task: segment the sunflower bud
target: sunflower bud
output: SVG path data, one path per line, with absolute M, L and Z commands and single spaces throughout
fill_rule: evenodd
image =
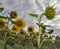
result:
M 47 6 L 45 10 L 44 15 L 45 15 L 47 19 L 52 20 L 55 16 L 56 12 L 54 7 L 53 9 L 53 6 Z
M 11 11 L 10 15 L 12 19 L 13 18 L 17 18 L 18 14 L 16 11 Z

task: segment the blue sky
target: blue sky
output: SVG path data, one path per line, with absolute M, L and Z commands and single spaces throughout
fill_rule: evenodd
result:
M 3 7 L 6 9 L 0 14 L 5 15 L 7 15 L 7 12 L 9 12 L 13 10 L 16 10 L 18 13 L 18 17 L 21 17 L 25 19 L 27 25 L 26 26 L 32 25 L 35 26 L 36 31 L 38 28 L 36 24 L 35 24 L 37 21 L 37 19 L 29 16 L 28 14 L 33 13 L 41 14 L 44 10 L 44 9 L 48 4 L 53 5 L 54 5 L 54 6 L 56 9 L 57 14 L 55 19 L 51 21 L 47 20 L 44 16 L 42 19 L 42 22 L 45 22 L 43 23 L 48 24 L 54 27 L 54 35 L 60 35 L 60 14 L 59 16 L 60 12 L 60 1 L 58 0 L 40 0 L 42 1 L 38 0 L 37 0 L 38 4 L 37 5 L 36 0 L 0 0 L 1 3 L 2 1 L 3 5 Z

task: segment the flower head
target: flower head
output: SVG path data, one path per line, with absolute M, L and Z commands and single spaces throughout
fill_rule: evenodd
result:
M 18 14 L 16 11 L 11 11 L 10 15 L 12 19 L 13 18 L 17 18 Z
M 46 17 L 46 18 L 50 20 L 54 18 L 56 13 L 55 8 L 52 7 L 54 6 L 47 6 L 45 10 L 44 14 Z
M 27 31 L 30 32 L 34 32 L 34 27 L 33 26 L 29 26 Z
M 5 19 L 0 18 L 0 30 L 2 30 L 6 28 L 7 27 L 7 23 Z
M 10 32 L 6 32 L 5 37 L 7 39 L 9 39 L 11 37 L 11 33 Z
M 25 32 L 22 28 L 20 31 L 20 35 L 23 37 L 26 37 L 26 33 Z
M 15 22 L 17 22 L 17 24 L 14 24 L 20 29 L 21 29 L 25 27 L 26 25 L 26 23 L 24 19 L 22 18 L 17 18 Z
M 13 33 L 17 32 L 19 29 L 16 25 L 12 25 L 12 29 L 11 29 Z

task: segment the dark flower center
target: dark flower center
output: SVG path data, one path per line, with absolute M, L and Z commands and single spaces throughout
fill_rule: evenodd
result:
M 14 30 L 17 30 L 15 29 L 17 28 L 13 27 Z
M 5 35 L 9 37 L 11 35 L 9 34 Z
M 3 27 L 4 25 L 4 24 L 1 20 L 0 22 L 0 27 Z
M 24 34 L 24 32 L 19 32 L 22 34 Z
M 16 16 L 15 12 L 14 15 L 15 16 Z
M 32 28 L 29 28 L 29 31 L 32 31 Z

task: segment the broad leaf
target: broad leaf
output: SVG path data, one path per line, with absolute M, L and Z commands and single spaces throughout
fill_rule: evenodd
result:
M 50 29 L 48 33 L 48 34 L 52 34 L 54 30 L 52 29 Z
M 39 16 L 36 14 L 29 14 L 30 16 L 38 18 L 37 17 Z
M 42 45 L 40 49 L 56 49 L 53 43 L 50 39 L 48 39 L 45 41 L 44 42 Z
M 5 8 L 0 8 L 0 12 L 2 12 L 4 9 Z
M 55 40 L 55 47 L 58 49 L 60 49 L 60 37 L 58 35 Z
M 13 25 L 14 24 L 21 25 L 21 22 L 19 22 L 11 21 Z
M 0 15 L 0 18 L 8 19 L 8 17 L 5 17 Z

